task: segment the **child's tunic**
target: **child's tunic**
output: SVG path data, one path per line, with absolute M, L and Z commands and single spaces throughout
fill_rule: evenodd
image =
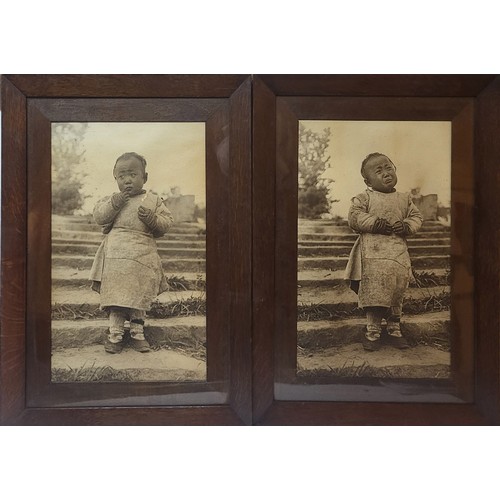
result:
M 401 221 L 407 224 L 411 235 L 417 232 L 422 224 L 422 216 L 411 200 L 409 193 L 384 193 L 371 190 L 367 190 L 353 198 L 348 218 L 349 226 L 360 235 L 354 245 L 350 255 L 346 271 L 346 279 L 359 283 L 358 298 L 359 307 L 393 307 L 400 310 L 402 304 L 404 292 L 408 286 L 411 269 L 411 264 L 407 246 L 406 238 L 395 234 L 385 235 L 372 233 L 375 222 L 379 218 L 385 218 L 392 226 L 396 221 Z
M 155 238 L 152 231 L 138 218 L 138 209 L 141 205 L 152 210 L 156 216 L 157 225 L 155 236 L 163 235 L 171 225 L 173 221 L 171 214 L 157 195 L 144 192 L 130 198 L 120 210 L 116 210 L 111 203 L 111 195 L 98 202 L 94 210 L 94 218 L 97 223 L 106 227 L 109 231 L 97 251 L 89 278 L 94 282 L 93 289 L 100 292 L 101 308 L 116 306 L 144 310 L 149 310 L 154 299 L 167 288 Z

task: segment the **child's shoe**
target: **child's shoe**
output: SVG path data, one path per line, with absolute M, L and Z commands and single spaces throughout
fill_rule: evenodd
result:
M 410 347 L 409 343 L 407 341 L 401 332 L 400 325 L 399 321 L 397 322 L 388 322 L 387 333 L 386 340 L 387 344 L 398 349 L 406 349 Z
M 407 340 L 402 336 L 396 336 L 389 334 L 388 334 L 386 338 L 387 344 L 398 349 L 408 349 L 410 346 Z
M 113 354 L 117 354 L 122 352 L 123 347 L 123 343 L 122 341 L 118 342 L 111 342 L 108 337 L 107 335 L 104 344 L 104 348 L 107 353 Z
M 135 351 L 143 353 L 150 352 L 151 350 L 149 343 L 144 339 L 138 339 L 131 337 L 130 341 L 130 345 Z
M 377 330 L 372 330 L 367 329 L 367 331 L 363 334 L 362 343 L 363 348 L 367 351 L 378 351 L 381 347 L 382 342 L 380 336 L 380 332 Z

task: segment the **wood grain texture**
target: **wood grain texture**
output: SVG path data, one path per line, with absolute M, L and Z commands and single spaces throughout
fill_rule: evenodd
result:
M 474 179 L 474 104 L 471 98 L 460 110 L 452 120 L 451 189 L 451 244 L 450 248 L 451 260 L 451 333 L 451 369 L 460 397 L 466 401 L 472 402 L 474 398 L 474 369 L 475 347 L 474 298 L 474 208 L 475 202 Z
M 230 211 L 229 198 L 230 188 L 228 180 L 228 174 L 230 170 L 229 141 L 231 135 L 230 122 L 229 103 L 227 99 L 210 118 L 206 124 L 206 205 L 207 227 L 206 243 L 207 249 L 206 271 L 207 335 L 207 380 L 212 381 L 221 380 L 230 381 L 229 353 L 230 331 L 228 318 L 230 313 L 230 294 L 228 285 L 230 277 L 230 270 L 227 264 L 229 260 L 229 225 Z
M 231 125 L 230 148 L 230 201 L 231 213 L 229 230 L 231 245 L 231 256 L 229 264 L 231 271 L 230 281 L 231 303 L 230 315 L 231 329 L 231 384 L 230 399 L 232 407 L 246 424 L 252 424 L 252 367 L 251 363 L 252 301 L 252 263 L 251 256 L 252 246 L 251 207 L 252 184 L 251 159 L 251 80 L 249 77 L 230 98 L 230 121 Z
M 52 99 L 30 99 L 47 119 L 54 122 L 62 121 L 69 116 L 76 122 L 121 122 L 156 122 L 169 121 L 182 122 L 205 121 L 224 104 L 227 99 L 206 98 L 194 99 L 143 98 L 127 99 L 119 98 L 113 99 L 105 98 L 83 99 L 57 99 L 57 103 Z
M 252 176 L 253 190 L 253 270 L 253 331 L 252 335 L 253 373 L 253 419 L 257 423 L 272 404 L 274 388 L 274 326 L 275 304 L 274 295 L 275 283 L 274 279 L 275 269 L 273 253 L 275 245 L 275 182 L 276 140 L 276 97 L 259 78 L 255 78 L 253 84 L 253 172 Z
M 275 348 L 276 381 L 286 382 L 295 378 L 297 361 L 297 285 L 298 231 L 297 227 L 298 209 L 298 140 L 299 126 L 297 118 L 284 99 L 277 99 L 276 111 L 276 239 L 274 261 L 275 259 Z
M 279 100 L 284 100 L 289 108 L 301 120 L 313 119 L 318 120 L 408 120 L 409 115 L 415 120 L 444 121 L 451 121 L 471 100 L 467 98 L 412 97 L 361 97 L 315 97 L 303 96 L 299 97 L 278 97 Z
M 118 426 L 141 425 L 153 426 L 168 425 L 198 426 L 205 425 L 240 425 L 241 421 L 237 414 L 227 406 L 215 406 L 197 407 L 187 406 L 166 408 L 156 407 L 126 407 L 71 409 L 67 408 L 48 408 L 26 409 L 15 423 L 19 425 L 47 425 L 51 426 L 70 425 L 97 425 L 101 426 L 108 425 Z
M 6 78 L 2 78 L 2 180 L 1 271 L 0 350 L 0 423 L 10 423 L 24 409 L 25 387 L 25 297 L 26 285 L 25 281 L 26 267 L 26 99 Z
M 362 403 L 304 402 L 276 402 L 260 422 L 264 425 L 271 425 L 395 425 L 487 425 L 488 421 L 478 410 L 475 405 L 461 404 L 432 404 Z
M 266 85 L 270 87 L 277 96 L 360 96 L 415 97 L 476 97 L 495 77 L 490 75 L 353 75 L 258 75 Z
M 498 309 L 500 302 L 500 261 L 499 257 L 500 217 L 500 204 L 497 199 L 500 188 L 499 166 L 500 162 L 500 76 L 477 98 L 476 129 L 476 154 L 477 170 L 476 181 L 477 207 L 475 221 L 475 253 L 476 297 L 477 315 L 476 319 L 477 341 L 476 347 L 477 351 L 476 362 L 477 383 L 476 392 L 478 405 L 491 422 L 500 423 L 500 396 L 499 392 L 500 378 L 500 344 L 499 340 L 500 328 Z
M 67 97 L 82 98 L 87 97 L 96 98 L 100 97 L 109 98 L 178 98 L 229 97 L 241 84 L 248 77 L 244 75 L 9 75 L 9 80 L 20 89 L 22 93 L 28 97 L 55 97 L 62 98 Z

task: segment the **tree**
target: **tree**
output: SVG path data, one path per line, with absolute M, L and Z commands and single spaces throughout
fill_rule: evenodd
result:
M 82 147 L 82 143 L 88 124 L 84 123 L 58 123 L 53 125 L 52 142 L 52 212 L 61 215 L 70 215 L 82 207 L 86 196 L 82 192 L 83 180 L 86 175 L 82 168 L 85 161 L 84 157 L 85 151 Z
M 326 155 L 326 151 L 330 140 L 330 128 L 324 129 L 323 133 L 316 133 L 300 124 L 299 129 L 299 160 L 298 164 L 299 172 L 298 215 L 302 218 L 315 219 L 330 211 L 331 204 L 337 201 L 329 199 L 330 185 L 334 180 L 324 178 L 323 175 L 326 170 L 330 168 L 329 159 Z

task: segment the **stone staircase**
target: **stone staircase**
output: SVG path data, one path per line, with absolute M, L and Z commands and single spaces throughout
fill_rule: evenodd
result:
M 95 253 L 103 237 L 100 227 L 94 224 L 91 216 L 53 216 L 52 220 L 52 376 L 54 382 L 143 381 L 204 381 L 206 377 L 205 259 L 205 225 L 196 223 L 181 223 L 173 226 L 168 234 L 157 240 L 160 255 L 171 289 L 159 296 L 147 318 L 145 333 L 153 348 L 152 352 L 140 354 L 127 347 L 122 353 L 115 355 L 105 353 L 102 345 L 107 327 L 107 314 L 99 309 L 99 294 L 91 290 L 88 277 Z
M 357 237 L 346 224 L 341 222 L 336 224 L 326 220 L 298 220 L 298 338 L 297 375 L 304 380 L 333 377 L 379 377 L 447 379 L 450 375 L 450 295 L 449 282 L 450 228 L 433 221 L 427 221 L 418 233 L 408 240 L 409 250 L 416 279 L 407 291 L 403 311 L 402 329 L 412 346 L 409 350 L 398 350 L 385 345 L 378 352 L 365 352 L 360 344 L 365 325 L 364 314 L 357 306 L 357 297 L 343 278 L 350 251 Z

